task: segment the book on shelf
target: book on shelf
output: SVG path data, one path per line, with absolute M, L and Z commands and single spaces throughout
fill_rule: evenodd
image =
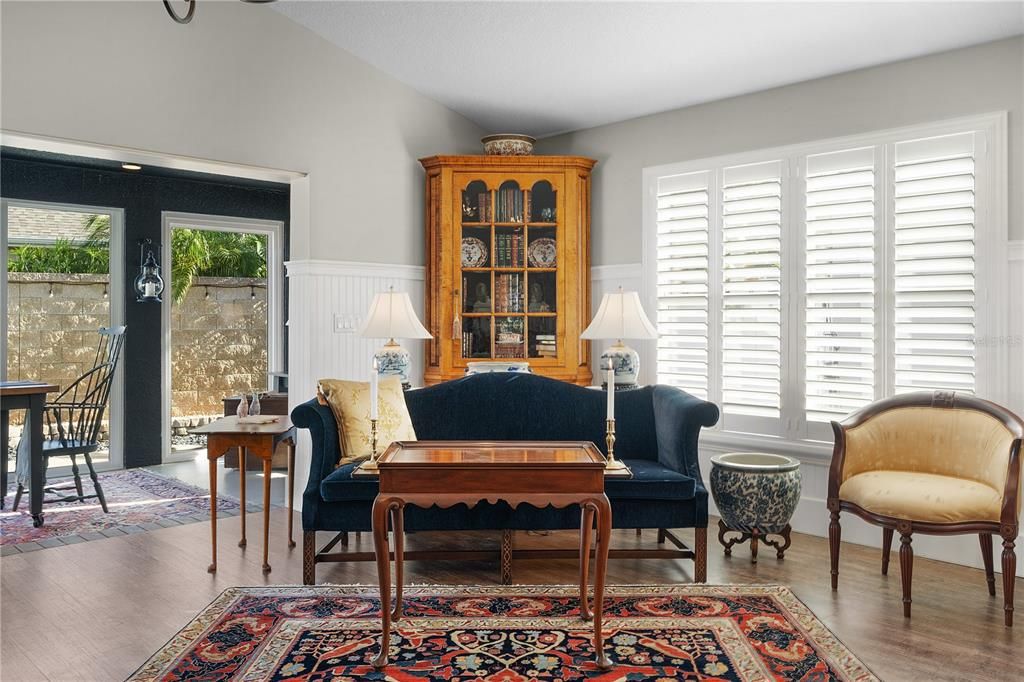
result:
M 522 312 L 523 304 L 522 280 L 519 274 L 500 274 L 495 277 L 495 312 L 514 313 Z
M 477 198 L 477 222 L 490 222 L 491 199 L 490 192 L 480 193 Z
M 497 200 L 495 222 L 523 222 L 524 200 L 524 192 L 518 188 L 504 188 L 497 191 Z
M 522 247 L 523 241 L 521 229 L 516 228 L 512 233 L 500 233 L 496 235 L 496 266 L 500 268 L 515 268 L 522 267 Z

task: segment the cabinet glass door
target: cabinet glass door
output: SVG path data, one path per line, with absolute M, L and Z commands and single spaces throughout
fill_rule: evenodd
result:
M 560 176 L 547 176 L 535 173 L 513 174 L 486 173 L 476 175 L 456 174 L 456 181 L 461 193 L 458 218 L 460 240 L 456 265 L 458 294 L 457 313 L 461 319 L 462 338 L 457 340 L 456 366 L 465 366 L 466 361 L 494 359 L 527 359 L 539 365 L 556 364 L 562 349 L 559 319 L 560 260 L 562 256 Z

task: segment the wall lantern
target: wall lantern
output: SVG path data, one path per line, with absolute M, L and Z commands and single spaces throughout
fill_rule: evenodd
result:
M 164 288 L 164 283 L 160 275 L 160 266 L 154 253 L 154 247 L 159 254 L 160 244 L 154 244 L 151 239 L 139 240 L 140 254 L 140 262 L 139 273 L 134 282 L 136 301 L 141 303 L 148 302 L 161 303 L 161 295 Z

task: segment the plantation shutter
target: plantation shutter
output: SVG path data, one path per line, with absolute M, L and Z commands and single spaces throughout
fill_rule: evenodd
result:
M 820 422 L 840 419 L 871 402 L 875 394 L 875 213 L 875 147 L 867 147 L 810 156 L 806 157 L 804 206 L 805 214 L 805 415 L 807 420 Z
M 657 350 L 657 382 L 675 386 L 703 399 L 709 398 L 708 315 L 709 305 L 709 175 L 706 171 L 659 178 L 657 184 L 657 324 L 659 335 Z
M 722 404 L 724 414 L 779 419 L 781 406 L 781 301 L 782 164 L 779 160 L 762 163 L 724 168 L 722 172 L 722 322 L 721 327 L 722 349 Z
M 975 390 L 975 151 L 973 132 L 897 143 L 894 150 L 894 278 L 895 312 L 894 326 L 895 362 L 894 389 L 896 393 L 924 389 Z

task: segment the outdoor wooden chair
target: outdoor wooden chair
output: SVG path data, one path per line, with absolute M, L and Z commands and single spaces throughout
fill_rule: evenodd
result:
M 42 446 L 44 463 L 48 466 L 50 458 L 66 456 L 70 458 L 74 483 L 69 485 L 45 487 L 44 491 L 57 496 L 44 499 L 44 503 L 68 501 L 81 501 L 92 498 L 98 498 L 104 513 L 108 513 L 107 504 L 91 456 L 100 446 L 101 425 L 109 400 L 113 380 L 124 341 L 125 327 L 99 328 L 99 338 L 92 368 L 77 379 L 44 407 L 44 438 Z M 84 457 L 91 478 L 95 493 L 85 496 L 77 460 L 78 454 Z M 20 480 L 12 506 L 15 512 L 26 489 Z M 71 495 L 62 494 L 71 490 L 76 492 Z

